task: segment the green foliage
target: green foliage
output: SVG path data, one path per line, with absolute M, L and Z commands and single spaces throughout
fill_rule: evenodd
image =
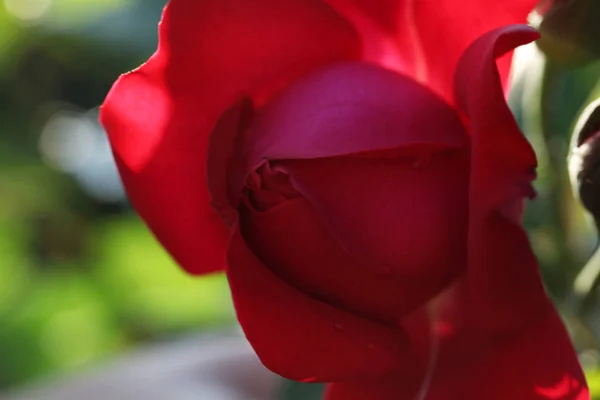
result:
M 0 177 L 0 185 L 4 190 L 0 202 L 0 311 L 0 386 L 11 385 L 44 375 L 64 371 L 104 359 L 141 340 L 155 339 L 192 329 L 200 329 L 234 323 L 233 309 L 225 277 L 217 274 L 199 278 L 188 276 L 177 267 L 136 216 L 127 213 L 107 218 L 85 220 L 85 213 L 64 207 L 69 186 L 60 175 L 40 167 L 10 165 L 4 169 L 11 172 Z
M 223 275 L 191 277 L 180 270 L 129 208 L 122 204 L 105 204 L 90 197 L 72 178 L 45 161 L 40 152 L 40 133 L 49 118 L 61 111 L 81 111 L 99 105 L 118 74 L 134 67 L 151 53 L 156 43 L 156 27 L 164 0 L 54 0 L 34 18 L 39 10 L 22 8 L 44 6 L 44 2 L 25 2 L 10 0 L 0 10 L 0 119 L 2 127 L 0 144 L 0 282 L 0 388 L 99 362 L 143 341 L 158 340 L 192 330 L 200 330 L 234 323 L 234 315 L 226 279 Z
M 1 383 L 5 385 L 16 383 L 41 374 L 73 368 L 104 357 L 117 350 L 121 338 L 110 309 L 89 280 L 80 274 L 68 273 L 69 274 L 39 277 L 30 286 L 26 296 L 14 307 L 0 319 L 0 353 L 4 356 L 0 357 Z
M 103 254 L 98 256 L 98 264 L 95 268 L 94 274 L 114 307 L 131 328 L 140 334 L 153 335 L 168 331 L 175 331 L 200 325 L 211 325 L 234 322 L 233 309 L 226 279 L 221 273 L 199 278 L 193 278 L 183 272 L 158 245 L 145 226 L 136 218 L 120 218 L 102 223 L 98 237 L 104 248 Z
M 596 370 L 592 371 L 589 371 L 586 375 L 590 389 L 592 397 L 593 400 L 600 400 L 600 370 Z

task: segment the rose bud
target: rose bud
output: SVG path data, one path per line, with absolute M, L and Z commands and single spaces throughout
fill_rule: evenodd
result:
M 571 150 L 569 157 L 569 170 L 571 181 L 582 204 L 593 215 L 597 228 L 600 220 L 600 108 L 600 99 L 597 99 L 588 105 L 582 113 L 577 123 L 572 137 Z
M 100 110 L 124 183 L 132 203 L 160 241 L 186 270 L 197 274 L 226 269 L 239 322 L 262 362 L 271 370 L 292 380 L 328 382 L 327 400 L 469 399 L 518 400 L 589 397 L 585 380 L 568 335 L 543 286 L 536 261 L 521 223 L 524 200 L 533 195 L 536 160 L 533 150 L 520 131 L 503 97 L 510 57 L 495 60 L 539 36 L 531 27 L 511 24 L 525 20 L 534 1 L 508 0 L 501 2 L 462 1 L 262 0 L 171 0 L 160 24 L 158 50 L 142 67 L 119 78 Z

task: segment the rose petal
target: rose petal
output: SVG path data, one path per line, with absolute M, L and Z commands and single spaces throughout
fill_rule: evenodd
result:
M 508 24 L 525 23 L 528 16 L 539 0 L 388 0 L 326 0 L 343 15 L 353 22 L 363 39 L 367 52 L 366 56 L 393 69 L 401 71 L 424 83 L 447 100 L 452 101 L 453 76 L 456 66 L 461 55 L 470 44 L 485 32 Z M 503 64 L 502 76 L 503 82 L 509 73 L 507 59 Z M 395 42 L 397 50 L 390 46 L 389 42 Z
M 400 329 L 394 329 L 356 316 L 310 297 L 279 279 L 250 251 L 236 226 L 229 248 L 227 273 L 238 318 L 249 341 L 266 367 L 287 378 L 304 381 L 333 381 L 375 377 L 388 373 L 402 363 L 410 361 L 403 358 L 407 356 L 407 338 Z
M 356 0 L 324 0 L 341 14 L 351 21 L 360 35 L 362 41 L 363 59 L 394 71 L 405 72 L 410 75 L 412 70 L 410 63 L 413 41 L 407 40 L 403 41 L 402 45 L 398 42 L 399 22 L 400 11 L 403 6 L 401 0 L 378 0 L 374 1 Z
M 244 157 L 247 161 L 243 177 L 258 166 L 265 159 L 298 159 L 319 158 L 370 152 L 389 149 L 405 148 L 407 154 L 428 154 L 443 149 L 464 147 L 466 136 L 460 121 L 455 112 L 431 92 L 405 76 L 366 63 L 339 63 L 319 70 L 301 79 L 269 103 L 258 116 L 246 138 L 243 147 L 249 153 Z
M 417 51 L 414 58 L 413 67 L 417 77 L 422 77 L 428 86 L 448 99 L 452 98 L 454 83 L 454 74 L 460 58 L 469 45 L 486 32 L 510 24 L 527 23 L 527 17 L 539 0 L 464 0 L 460 1 L 452 0 L 408 0 L 406 9 L 403 14 L 405 31 L 416 30 L 421 46 L 421 51 Z M 500 79 L 505 83 L 509 70 L 509 62 L 504 61 Z M 421 54 L 424 61 L 418 61 Z M 406 35 L 400 39 L 410 37 Z
M 530 327 L 518 335 L 499 338 L 489 343 L 483 348 L 477 345 L 478 338 L 467 335 L 445 342 L 440 352 L 435 379 L 431 385 L 428 399 L 445 399 L 449 398 L 502 400 L 506 399 L 523 400 L 589 400 L 589 395 L 584 376 L 569 338 L 558 315 L 552 309 L 552 313 L 532 321 Z
M 527 237 L 520 223 L 518 210 L 525 197 L 532 195 L 531 181 L 535 176 L 536 159 L 533 150 L 519 129 L 503 97 L 494 59 L 519 45 L 532 41 L 538 37 L 537 31 L 523 25 L 515 25 L 492 31 L 475 42 L 465 53 L 459 65 L 456 80 L 456 94 L 458 103 L 471 124 L 472 136 L 469 235 L 469 259 L 468 278 L 482 324 L 499 331 L 518 329 L 529 320 L 547 301 L 536 261 Z
M 469 259 L 465 290 L 457 308 L 468 316 L 461 322 L 452 317 L 447 320 L 457 333 L 444 339 L 439 368 L 440 384 L 431 386 L 437 390 L 431 399 L 443 398 L 453 391 L 460 398 L 472 394 L 474 398 L 507 399 L 589 399 L 584 376 L 566 330 L 544 291 L 536 260 L 520 222 L 523 198 L 532 194 L 531 184 L 536 164 L 535 154 L 519 129 L 503 98 L 501 86 L 494 59 L 517 46 L 537 39 L 538 33 L 526 26 L 510 26 L 492 31 L 478 39 L 464 54 L 459 64 L 456 79 L 456 100 L 471 123 L 472 143 L 469 232 Z M 462 383 L 456 373 L 456 358 L 465 363 Z M 480 350 L 465 353 L 464 349 L 470 347 Z
M 478 300 L 472 296 L 467 285 L 454 287 L 438 300 L 437 316 L 433 332 L 439 339 L 439 351 L 425 400 L 458 399 L 481 399 L 500 400 L 504 399 L 527 400 L 586 400 L 590 397 L 577 357 L 560 317 L 549 303 L 534 316 L 520 330 L 502 335 L 488 330 L 481 326 L 478 314 L 469 313 Z
M 438 352 L 424 400 L 469 399 L 513 399 L 517 400 L 568 399 L 589 399 L 584 377 L 568 335 L 558 315 L 545 295 L 536 263 L 519 220 L 521 211 L 516 207 L 529 192 L 535 160 L 533 152 L 517 127 L 504 101 L 494 58 L 535 37 L 535 32 L 525 26 L 503 28 L 484 36 L 467 51 L 460 65 L 457 80 L 457 99 L 472 126 L 472 170 L 470 194 L 469 263 L 466 278 L 435 300 L 436 315 L 433 324 L 433 336 L 438 342 Z
M 292 201 L 288 201 L 266 211 L 245 210 L 241 212 L 241 220 L 242 232 L 250 248 L 268 267 L 280 277 L 303 292 L 360 316 L 392 326 L 397 324 L 400 318 L 420 305 L 443 287 L 452 276 L 449 272 L 443 271 L 432 277 L 419 275 L 419 271 L 402 272 L 371 262 L 362 263 L 347 253 L 340 247 L 310 203 L 301 197 Z
M 435 295 L 466 267 L 468 206 L 467 199 L 469 171 L 467 153 L 455 150 L 436 154 L 427 158 L 397 157 L 376 159 L 339 157 L 332 159 L 287 161 L 279 163 L 282 169 L 289 172 L 293 184 L 310 202 L 339 245 L 363 265 L 365 270 L 387 276 L 391 282 L 398 281 L 398 297 L 409 311 Z
M 412 400 L 418 392 L 421 384 L 422 377 L 418 368 L 410 369 L 390 375 L 384 379 L 334 383 L 327 385 L 324 397 L 324 400 L 397 400 L 403 399 Z
M 477 317 L 469 313 L 475 300 L 470 297 L 468 288 L 461 282 L 442 294 L 432 305 L 431 337 L 429 342 L 417 344 L 429 346 L 429 352 L 420 353 L 421 365 L 426 365 L 426 373 L 419 381 L 418 396 L 406 396 L 407 387 L 411 387 L 410 372 L 400 371 L 379 380 L 367 380 L 329 385 L 327 400 L 349 400 L 358 399 L 393 400 L 401 398 L 417 398 L 421 400 L 483 400 L 589 400 L 590 394 L 569 337 L 558 314 L 550 306 L 541 312 L 523 329 L 508 335 L 490 335 L 489 331 L 482 330 Z M 411 337 L 423 342 L 424 330 L 429 323 L 421 318 L 405 324 Z
M 250 99 L 244 98 L 225 111 L 217 122 L 210 135 L 207 154 L 206 171 L 206 178 L 212 206 L 231 227 L 237 218 L 237 198 L 239 194 L 230 192 L 232 176 L 231 172 L 239 167 L 239 157 L 237 157 L 237 140 L 245 131 L 250 123 L 254 111 Z
M 195 273 L 208 272 L 222 267 L 223 249 L 227 235 L 214 211 L 210 208 L 206 180 L 205 160 L 209 134 L 220 115 L 243 95 L 252 96 L 255 103 L 262 103 L 275 91 L 297 76 L 319 66 L 341 59 L 355 59 L 358 52 L 358 43 L 354 30 L 326 5 L 319 0 L 171 0 L 165 9 L 159 32 L 159 48 L 145 65 L 119 79 L 109 94 L 101 110 L 101 120 L 108 132 L 124 183 L 133 204 L 161 242 L 185 269 Z
M 413 399 L 426 400 L 421 396 L 427 392 L 431 370 L 436 361 L 438 348 L 432 346 L 431 327 L 429 312 L 426 307 L 422 307 L 403 319 L 402 325 L 410 335 L 411 345 L 411 353 L 415 359 L 413 363 L 404 365 L 387 375 L 378 379 L 365 379 L 352 382 L 338 382 L 327 385 L 324 400 L 386 400 Z
M 250 153 L 248 169 L 264 164 L 264 159 L 288 159 L 278 166 L 298 174 L 297 185 L 308 198 L 343 248 L 361 264 L 363 274 L 389 275 L 390 283 L 396 284 L 397 302 L 390 301 L 387 307 L 379 307 L 379 318 L 399 318 L 437 292 L 464 266 L 466 235 L 465 231 L 467 218 L 466 202 L 468 169 L 464 152 L 438 154 L 443 150 L 465 147 L 466 136 L 456 113 L 424 87 L 398 74 L 365 64 L 347 63 L 323 69 L 297 83 L 263 109 L 246 138 L 246 147 Z M 319 256 L 310 259 L 316 271 L 311 273 L 305 267 L 297 268 L 307 276 L 316 273 L 337 273 L 338 263 L 329 262 L 320 268 Z M 286 235 L 257 229 L 250 237 L 264 236 L 264 243 L 284 240 Z M 281 246 L 272 246 L 263 252 L 262 258 L 275 254 Z M 344 161 L 315 159 L 345 153 Z M 352 298 L 347 288 L 333 291 L 347 300 Z M 301 220 L 285 226 L 300 230 Z M 305 249 L 292 252 L 307 255 L 311 252 Z M 378 313 L 368 306 L 371 318 Z M 318 280 L 304 279 L 309 283 L 320 284 Z M 295 158 L 303 159 L 295 163 L 288 161 Z M 289 267 L 292 261 L 279 263 Z M 344 305 L 356 311 L 357 306 Z M 286 219 L 274 218 L 276 223 Z M 292 281 L 300 279 L 297 273 Z

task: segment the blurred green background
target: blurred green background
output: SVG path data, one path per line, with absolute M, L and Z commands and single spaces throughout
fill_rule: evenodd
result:
M 105 361 L 139 344 L 174 338 L 187 332 L 198 332 L 235 324 L 226 280 L 219 275 L 192 279 L 178 269 L 127 205 L 102 128 L 97 124 L 97 108 L 119 74 L 142 63 L 156 47 L 156 26 L 165 0 L 0 0 L 0 391 L 46 376 L 64 373 Z M 600 336 L 600 299 L 595 284 L 600 268 L 583 269 L 596 247 L 596 232 L 572 194 L 565 163 L 571 130 L 582 107 L 600 94 L 600 88 L 594 92 L 600 73 L 599 62 L 571 69 L 548 62 L 534 45 L 521 49 L 515 58 L 514 87 L 509 101 L 517 119 L 534 144 L 540 161 L 537 202 L 528 208 L 526 222 L 548 289 L 566 320 L 593 386 L 600 396 L 600 381 L 598 343 Z M 292 399 L 308 399 L 315 386 L 287 386 L 285 397 Z
M 201 331 L 233 324 L 234 316 L 227 284 L 223 276 L 217 275 L 195 279 L 183 273 L 157 244 L 126 202 L 103 131 L 97 122 L 97 108 L 119 74 L 140 65 L 156 47 L 156 26 L 165 0 L 0 0 L 0 388 L 10 387 L 50 374 L 68 371 L 108 359 L 139 343 L 175 337 L 187 331 Z

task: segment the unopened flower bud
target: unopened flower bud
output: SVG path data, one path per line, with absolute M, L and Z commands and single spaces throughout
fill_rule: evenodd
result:
M 574 131 L 572 141 L 572 149 L 569 158 L 569 172 L 572 183 L 583 205 L 593 216 L 596 222 L 597 227 L 599 227 L 600 217 L 600 98 L 599 98 L 586 107 L 579 120 Z

